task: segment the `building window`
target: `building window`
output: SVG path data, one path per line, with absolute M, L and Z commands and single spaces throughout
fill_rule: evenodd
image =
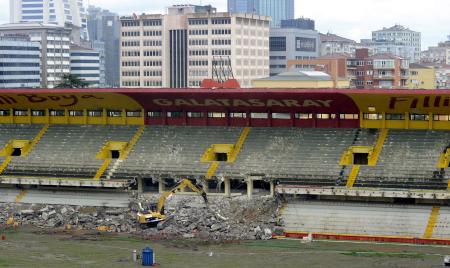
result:
M 81 110 L 70 110 L 69 112 L 69 116 L 73 117 L 82 116 L 83 116 L 83 111 Z
M 229 117 L 232 118 L 246 118 L 247 116 L 245 112 L 231 112 L 230 114 L 229 112 Z
M 189 19 L 188 21 L 189 25 L 207 25 L 208 23 L 208 19 Z
M 102 110 L 88 110 L 88 116 L 91 117 L 101 117 L 102 115 Z
M 63 110 L 50 110 L 49 113 L 50 116 L 65 116 L 65 111 Z
M 108 110 L 107 112 L 107 116 L 110 117 L 121 117 L 122 112 L 119 110 Z
M 135 111 L 126 111 L 126 116 L 129 117 L 141 117 L 141 111 L 137 110 Z
M 147 111 L 147 116 L 153 118 L 157 118 L 162 116 L 162 112 L 158 111 L 149 111 L 148 113 Z
M 8 110 L 0 110 L 0 116 L 9 116 L 10 115 L 10 111 Z
M 395 114 L 391 113 L 387 113 L 386 116 L 386 120 L 404 120 L 405 117 L 404 114 L 397 113 Z
M 226 113 L 222 112 L 208 112 L 208 118 L 224 118 L 226 117 Z
M 270 51 L 286 51 L 286 37 L 270 37 L 270 41 L 269 48 L 270 46 Z
M 250 113 L 250 118 L 255 119 L 268 119 L 268 113 Z
M 339 118 L 345 120 L 350 120 L 359 119 L 359 114 L 341 114 L 340 113 Z
M 410 116 L 410 120 L 423 121 L 428 121 L 429 119 L 429 115 L 425 114 L 411 114 Z
M 183 114 L 182 112 L 167 112 L 167 117 L 172 118 L 181 118 Z
M 336 114 L 316 114 L 316 118 L 319 119 L 336 119 Z
M 34 116 L 45 116 L 45 110 L 31 110 L 31 115 Z
M 211 20 L 212 24 L 231 24 L 231 18 L 214 18 L 212 19 Z
M 14 116 L 27 116 L 28 114 L 28 110 L 14 110 Z
M 311 113 L 295 113 L 295 118 L 298 119 L 304 120 L 305 119 L 311 119 L 313 118 L 313 114 Z
M 289 113 L 272 113 L 272 115 L 271 115 L 273 119 L 291 119 L 291 114 Z
M 382 114 L 378 113 L 364 113 L 363 116 L 364 119 L 369 120 L 382 120 L 383 118 Z
M 201 118 L 203 117 L 203 113 L 201 112 L 187 112 L 187 116 L 190 118 Z

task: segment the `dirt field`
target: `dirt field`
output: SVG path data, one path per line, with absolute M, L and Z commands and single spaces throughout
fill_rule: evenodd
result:
M 131 252 L 134 248 L 139 251 L 146 246 L 152 247 L 155 252 L 156 260 L 160 267 L 306 267 L 310 268 L 317 267 L 387 267 L 391 268 L 402 267 L 442 267 L 443 255 L 450 254 L 450 247 L 441 247 L 406 245 L 317 241 L 310 244 L 302 244 L 297 240 L 283 240 L 253 241 L 225 244 L 212 244 L 204 242 L 188 240 L 176 241 L 146 241 L 141 239 L 125 236 L 90 234 L 77 235 L 69 234 L 44 234 L 30 230 L 22 230 L 18 232 L 6 232 L 6 241 L 0 241 L 0 267 L 137 267 L 141 265 L 131 263 Z

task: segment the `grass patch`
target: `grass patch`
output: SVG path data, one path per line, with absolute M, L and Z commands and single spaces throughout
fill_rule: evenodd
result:
M 0 259 L 0 267 L 8 267 L 9 266 L 6 260 Z
M 401 252 L 397 253 L 393 252 L 388 252 L 368 251 L 361 252 L 357 251 L 350 251 L 348 252 L 341 253 L 341 254 L 349 256 L 364 257 L 385 257 L 406 258 L 415 258 L 420 259 L 426 257 L 426 255 L 425 254 L 417 253 L 409 253 Z

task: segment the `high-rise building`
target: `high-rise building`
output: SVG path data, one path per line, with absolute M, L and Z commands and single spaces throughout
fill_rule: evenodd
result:
M 313 59 L 319 57 L 319 33 L 314 30 L 306 30 L 295 28 L 272 28 L 270 31 L 270 75 L 272 76 L 281 73 L 286 72 L 287 68 L 287 61 L 294 59 Z
M 255 13 L 257 12 L 256 7 L 256 2 L 259 0 L 228 0 L 227 5 L 228 12 L 235 13 Z
M 114 87 L 119 87 L 120 70 L 119 41 L 120 27 L 119 18 L 117 14 L 89 5 L 87 21 L 89 36 L 95 50 L 100 51 L 101 60 L 101 85 L 103 84 Z M 104 84 L 103 80 L 102 76 L 104 76 Z M 103 58 L 105 63 L 102 63 Z M 102 74 L 104 69 L 104 75 Z
M 265 16 L 238 13 L 217 13 L 214 8 L 207 6 L 177 5 L 169 8 L 167 14 L 162 14 L 121 17 L 121 47 L 120 74 L 121 86 L 128 87 L 196 87 L 200 86 L 202 79 L 213 77 L 213 65 L 226 65 L 220 73 L 231 76 L 230 70 L 243 87 L 249 87 L 253 79 L 269 75 L 269 18 Z
M 35 88 L 41 86 L 40 65 L 40 52 L 41 50 L 39 42 L 31 42 L 29 36 L 17 35 L 16 36 L 4 37 L 0 37 L 0 88 Z
M 421 55 L 421 33 L 413 31 L 403 26 L 399 25 L 395 25 L 388 28 L 384 28 L 380 30 L 372 32 L 372 42 L 362 45 L 373 49 L 373 54 L 386 53 L 390 53 L 396 56 L 401 57 L 407 59 L 412 63 L 420 61 Z
M 69 26 L 74 30 L 72 32 L 75 43 L 79 43 L 77 39 L 88 40 L 86 13 L 84 6 L 84 0 L 10 0 L 10 22 L 14 23 L 31 22 L 35 23 L 52 24 L 65 27 Z
M 40 61 L 41 87 L 46 88 L 52 88 L 59 83 L 63 75 L 70 73 L 70 39 L 71 29 L 60 26 L 40 23 L 21 23 L 17 24 L 8 24 L 0 25 L 0 37 L 7 37 L 19 35 L 28 36 L 31 41 L 40 43 Z
M 81 79 L 88 84 L 89 87 L 99 87 L 100 81 L 100 56 L 99 52 L 91 49 L 78 46 L 71 46 L 70 51 L 70 73 L 76 76 Z
M 298 18 L 296 19 L 291 19 L 281 20 L 281 28 L 294 28 L 308 30 L 315 30 L 315 21 L 307 18 Z
M 369 56 L 369 51 L 366 47 L 361 49 L 356 49 L 355 56 L 356 57 L 347 59 L 347 67 L 351 81 L 351 86 L 358 88 L 385 88 L 389 89 L 402 88 L 406 88 L 408 83 L 409 75 L 409 61 L 393 55 L 385 53 L 377 54 Z
M 356 46 L 356 42 L 353 40 L 342 37 L 334 34 L 328 33 L 326 34 L 320 34 L 320 47 L 321 47 L 320 51 L 320 55 L 323 56 L 335 54 L 354 54 L 355 52 Z
M 228 0 L 228 12 L 235 13 L 253 13 L 265 16 L 270 16 L 272 19 L 270 23 L 270 27 L 275 28 L 280 27 L 282 20 L 294 19 L 295 7 L 294 0 Z

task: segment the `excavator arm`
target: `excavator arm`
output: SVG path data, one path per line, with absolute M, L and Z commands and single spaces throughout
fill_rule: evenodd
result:
M 189 180 L 184 178 L 181 182 L 172 189 L 161 194 L 161 195 L 158 202 L 156 212 L 162 214 L 165 203 L 168 197 L 181 191 L 187 187 L 188 188 L 197 193 L 201 195 L 205 203 L 207 204 L 208 202 L 206 193 L 201 187 L 194 184 Z

